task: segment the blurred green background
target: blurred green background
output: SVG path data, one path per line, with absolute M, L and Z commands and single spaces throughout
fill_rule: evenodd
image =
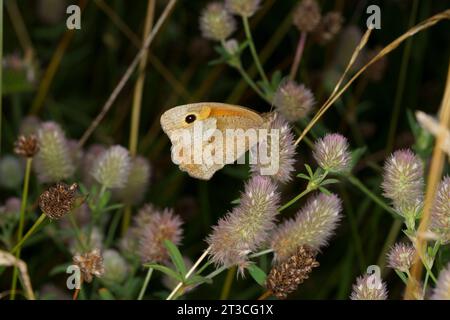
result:
M 1 157 L 11 153 L 22 119 L 31 113 L 44 120 L 52 120 L 60 123 L 69 138 L 77 139 L 81 137 L 137 53 L 136 40 L 140 41 L 144 23 L 147 1 L 127 1 L 121 0 L 87 1 L 82 14 L 81 30 L 74 31 L 72 39 L 66 27 L 66 6 L 78 2 L 61 0 L 17 0 L 13 6 L 21 13 L 33 47 L 33 64 L 24 71 L 4 66 Z M 194 260 L 206 246 L 204 240 L 217 220 L 233 206 L 230 202 L 238 197 L 249 169 L 242 166 L 227 166 L 207 182 L 195 180 L 183 173 L 171 162 L 169 140 L 160 129 L 159 116 L 165 109 L 190 102 L 211 101 L 234 103 L 267 113 L 271 107 L 246 86 L 236 71 L 225 65 L 208 65 L 209 61 L 217 58 L 212 42 L 202 38 L 198 26 L 200 12 L 209 1 L 194 1 L 180 0 L 150 47 L 151 57 L 147 66 L 140 125 L 138 153 L 151 160 L 153 174 L 146 200 L 159 206 L 172 206 L 183 219 L 185 236 L 180 250 Z M 322 135 L 324 131 L 339 132 L 348 137 L 353 148 L 366 146 L 367 150 L 354 172 L 368 187 L 380 193 L 380 168 L 388 151 L 413 145 L 415 141 L 407 117 L 407 110 L 421 110 L 434 115 L 440 105 L 449 63 L 450 35 L 448 22 L 443 22 L 411 38 L 409 59 L 405 60 L 405 43 L 386 58 L 387 65 L 379 80 L 373 81 L 364 76 L 353 85 L 324 117 L 314 134 Z M 317 258 L 321 265 L 291 298 L 321 299 L 326 298 L 347 299 L 356 276 L 365 272 L 366 266 L 377 263 L 393 219 L 352 186 L 341 183 L 333 188 L 344 200 L 344 218 L 330 244 Z M 344 29 L 329 45 L 321 46 L 313 42 L 307 44 L 297 80 L 311 88 L 318 101 L 317 108 L 326 100 L 358 41 L 365 28 L 367 0 L 342 1 L 320 1 L 322 11 L 339 10 L 345 18 Z M 271 76 L 277 69 L 288 75 L 298 38 L 298 31 L 291 24 L 291 14 L 297 0 L 264 0 L 261 8 L 251 20 L 252 31 L 266 71 Z M 369 2 L 380 6 L 382 14 L 382 29 L 373 31 L 366 54 L 378 46 L 384 46 L 407 30 L 412 21 L 418 22 L 449 7 L 449 1 L 393 0 Z M 131 108 L 136 74 L 134 74 L 89 142 L 128 145 Z M 49 278 L 48 270 L 65 258 L 47 240 L 25 253 L 35 289 L 49 282 L 64 283 L 64 276 Z M 44 101 L 38 108 L 33 108 L 40 82 L 55 52 L 62 41 L 69 41 Z M 7 9 L 4 13 L 4 56 L 21 60 L 26 56 Z M 391 118 L 399 85 L 399 75 L 402 63 L 406 63 L 406 79 L 399 103 L 400 112 L 393 147 L 387 146 Z M 262 290 L 248 277 L 234 282 L 230 298 L 255 298 Z M 225 272 L 210 285 L 206 284 L 189 294 L 189 298 L 219 298 Z M 403 286 L 395 274 L 385 270 L 391 298 L 400 298 Z M 298 179 L 282 188 L 283 203 L 304 189 L 303 181 Z M 303 163 L 315 164 L 307 144 L 301 143 L 298 148 L 298 172 L 303 171 Z M 119 17 L 129 31 L 127 37 L 107 13 L 109 9 Z M 0 188 L 0 200 L 20 195 L 20 190 Z M 157 1 L 155 21 L 168 1 Z M 301 205 L 297 204 L 285 212 L 282 218 L 293 215 Z M 251 67 L 251 56 L 243 55 L 244 66 Z M 2 277 L 0 287 L 9 286 L 9 278 Z M 243 31 L 240 27 L 234 36 L 243 40 Z M 269 267 L 270 261 L 263 257 L 262 266 Z M 152 281 L 152 287 L 161 289 L 157 281 Z M 351 228 L 351 218 L 356 229 Z M 38 195 L 38 188 L 31 193 Z

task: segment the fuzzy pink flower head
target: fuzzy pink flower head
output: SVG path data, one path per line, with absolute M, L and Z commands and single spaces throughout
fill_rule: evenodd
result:
M 211 2 L 202 12 L 200 18 L 200 29 L 204 38 L 217 41 L 224 41 L 235 31 L 236 27 L 236 23 L 232 15 L 227 11 L 222 3 L 216 2 Z
M 143 221 L 147 220 L 145 224 L 139 227 L 138 236 L 138 250 L 143 263 L 150 262 L 167 262 L 169 256 L 166 248 L 164 244 L 164 240 L 169 240 L 176 245 L 180 244 L 182 237 L 182 221 L 179 216 L 175 215 L 171 209 L 158 210 L 152 206 L 148 206 L 144 209 L 148 212 L 140 217 L 145 218 Z
M 314 30 L 319 24 L 321 19 L 321 13 L 319 5 L 316 0 L 301 0 L 297 6 L 294 10 L 293 17 L 293 24 L 301 31 L 306 32 L 310 32 Z
M 296 215 L 294 219 L 290 219 L 281 224 L 275 231 L 272 236 L 271 247 L 275 252 L 275 260 L 282 261 L 292 255 L 299 246 L 306 245 L 317 251 L 326 244 L 336 228 L 341 218 L 341 214 L 342 208 L 341 201 L 338 196 L 334 194 L 328 195 L 321 193 L 308 199 L 307 203 Z
M 289 122 L 295 122 L 307 116 L 311 110 L 315 103 L 314 95 L 311 91 L 303 85 L 298 84 L 292 80 L 288 80 L 281 84 L 275 94 L 273 99 L 273 103 L 277 111 L 285 117 Z
M 386 284 L 375 274 L 371 275 L 367 275 L 359 277 L 356 282 L 353 286 L 353 291 L 350 297 L 351 300 L 387 300 L 387 293 Z
M 40 151 L 35 155 L 34 166 L 36 171 L 41 182 L 56 182 L 67 179 L 73 175 L 75 171 L 75 166 L 69 150 L 68 142 L 62 129 L 56 122 L 47 122 L 42 123 L 37 133 L 37 137 L 39 142 Z
M 420 209 L 423 198 L 424 181 L 423 176 L 423 168 L 422 161 L 409 149 L 395 151 L 386 162 L 384 168 L 382 187 L 384 196 L 392 200 L 392 204 L 398 213 L 405 217 L 417 216 Z
M 450 176 L 444 177 L 439 186 L 433 205 L 431 215 L 431 230 L 437 234 L 441 242 L 446 244 L 450 242 Z
M 317 140 L 314 146 L 313 155 L 320 167 L 327 171 L 334 172 L 344 172 L 350 170 L 351 160 L 351 155 L 349 151 L 349 145 L 347 139 L 343 136 L 339 134 L 336 133 L 332 134 L 328 134 L 322 138 Z
M 411 267 L 413 263 L 415 253 L 415 249 L 412 245 L 403 243 L 396 243 L 391 249 L 387 255 L 388 265 L 391 268 L 403 272 L 408 272 Z
M 99 157 L 105 152 L 107 148 L 103 145 L 99 144 L 90 145 L 84 153 L 80 168 L 81 170 L 82 181 L 85 186 L 90 187 L 95 183 L 95 179 L 91 174 L 93 166 L 97 162 Z
M 239 265 L 241 272 L 248 262 L 248 254 L 255 251 L 266 241 L 270 231 L 274 228 L 279 200 L 279 196 L 276 185 L 270 178 L 263 176 L 253 176 L 245 187 L 245 191 L 241 197 L 240 204 L 236 207 L 223 218 L 219 220 L 218 224 L 213 228 L 212 234 L 208 237 L 207 241 L 211 247 L 211 252 L 212 260 L 217 264 L 225 266 Z
M 111 189 L 124 187 L 127 181 L 131 165 L 131 162 L 128 150 L 121 146 L 117 145 L 109 148 L 102 154 L 94 164 L 91 173 L 98 183 L 107 188 Z
M 437 284 L 433 291 L 431 298 L 433 300 L 450 300 L 450 262 L 446 267 L 440 271 L 437 281 Z
M 232 13 L 244 17 L 248 17 L 246 18 L 253 16 L 258 9 L 261 1 L 259 0 L 225 0 L 225 5 L 227 10 Z
M 128 177 L 126 182 L 124 186 L 117 191 L 117 195 L 120 200 L 127 204 L 135 205 L 141 202 L 147 189 L 151 173 L 151 169 L 150 164 L 146 158 L 138 156 L 131 160 L 131 165 Z
M 296 160 L 295 159 L 296 152 L 295 147 L 295 141 L 290 124 L 278 113 L 274 113 L 271 119 L 270 129 L 278 130 L 279 137 L 278 146 L 278 170 L 275 174 L 271 175 L 271 178 L 280 183 L 286 183 L 292 180 L 292 174 L 294 173 L 295 169 L 294 165 Z M 251 166 L 251 171 L 256 174 L 261 172 L 265 168 L 269 167 L 269 165 L 264 165 L 257 163 Z M 272 137 L 269 137 L 267 144 L 267 150 L 271 150 Z M 270 155 L 270 158 L 276 159 L 276 155 Z

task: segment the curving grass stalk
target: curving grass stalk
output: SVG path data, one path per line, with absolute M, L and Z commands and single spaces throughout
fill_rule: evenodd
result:
M 445 140 L 445 133 L 442 131 L 437 137 L 434 147 L 429 171 L 428 175 L 426 193 L 424 203 L 424 207 L 419 226 L 417 230 L 416 254 L 414 259 L 414 263 L 411 272 L 411 278 L 409 279 L 405 294 L 405 299 L 413 299 L 417 288 L 417 285 L 420 281 L 423 267 L 427 268 L 427 274 L 433 278 L 430 266 L 426 263 L 427 259 L 422 255 L 426 254 L 427 246 L 427 240 L 424 236 L 428 229 L 431 214 L 431 210 L 435 197 L 436 192 L 444 167 L 445 155 L 442 147 Z M 439 120 L 442 127 L 447 128 L 450 124 L 450 62 L 449 64 L 446 85 L 441 108 Z M 450 13 L 450 9 L 446 11 Z M 418 263 L 422 261 L 425 263 Z
M 116 86 L 103 106 L 97 117 L 93 120 L 91 124 L 86 130 L 80 139 L 78 143 L 77 147 L 80 148 L 85 144 L 90 136 L 96 128 L 104 118 L 111 108 L 113 104 L 124 87 L 132 75 L 138 65 L 146 53 L 163 24 L 166 20 L 177 2 L 177 0 L 170 0 L 149 35 L 146 39 L 141 49 L 137 54 L 121 78 Z
M 143 54 L 138 67 L 139 75 L 134 88 L 131 121 L 129 143 L 129 150 L 132 157 L 136 156 L 138 143 L 138 139 L 140 116 L 141 110 L 143 89 L 145 80 L 145 71 L 147 63 L 148 52 L 148 48 L 146 48 Z M 151 31 L 153 23 L 155 7 L 155 0 L 149 0 L 148 3 L 142 42 L 145 46 L 145 40 L 149 35 Z M 122 223 L 122 234 L 125 234 L 129 226 L 131 219 L 131 206 L 129 205 L 125 208 Z

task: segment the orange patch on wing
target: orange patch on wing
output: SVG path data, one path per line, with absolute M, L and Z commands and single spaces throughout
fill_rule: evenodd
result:
M 211 109 L 210 116 L 215 117 L 238 117 L 249 118 L 253 119 L 257 122 L 260 122 L 262 118 L 255 112 L 250 111 L 246 109 L 234 108 L 231 107 L 229 108 L 212 107 Z

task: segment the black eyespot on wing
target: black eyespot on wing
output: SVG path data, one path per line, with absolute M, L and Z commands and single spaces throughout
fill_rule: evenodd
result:
M 190 123 L 194 122 L 196 119 L 196 115 L 192 114 L 190 114 L 186 116 L 185 121 L 185 122 L 189 124 Z

